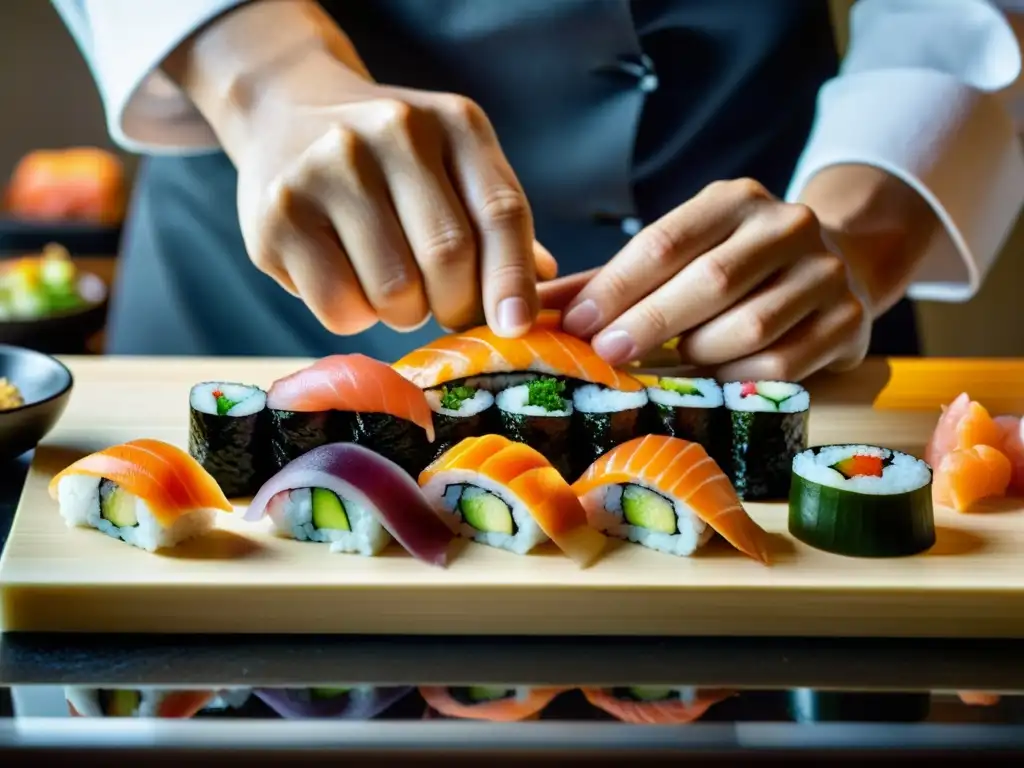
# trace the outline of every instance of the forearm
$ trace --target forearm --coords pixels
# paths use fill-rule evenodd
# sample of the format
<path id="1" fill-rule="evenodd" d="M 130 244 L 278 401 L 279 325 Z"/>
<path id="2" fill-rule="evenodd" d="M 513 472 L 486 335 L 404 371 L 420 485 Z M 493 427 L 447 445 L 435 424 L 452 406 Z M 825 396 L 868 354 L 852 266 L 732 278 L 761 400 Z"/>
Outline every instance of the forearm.
<path id="1" fill-rule="evenodd" d="M 800 200 L 814 211 L 826 233 L 839 249 L 866 292 L 872 314 L 878 317 L 903 297 L 934 238 L 938 236 L 947 236 L 934 212 L 923 197 L 899 179 L 870 165 L 833 165 L 817 173 L 803 190 Z"/>
<path id="2" fill-rule="evenodd" d="M 165 59 L 161 68 L 188 96 L 210 124 L 230 156 L 236 152 L 244 139 L 246 122 L 262 103 L 283 96 L 314 107 L 323 96 L 323 73 L 329 69 L 332 78 L 357 84 L 371 80 L 370 75 L 347 36 L 314 0 L 262 0 L 239 6 L 214 19 L 183 42 Z"/>

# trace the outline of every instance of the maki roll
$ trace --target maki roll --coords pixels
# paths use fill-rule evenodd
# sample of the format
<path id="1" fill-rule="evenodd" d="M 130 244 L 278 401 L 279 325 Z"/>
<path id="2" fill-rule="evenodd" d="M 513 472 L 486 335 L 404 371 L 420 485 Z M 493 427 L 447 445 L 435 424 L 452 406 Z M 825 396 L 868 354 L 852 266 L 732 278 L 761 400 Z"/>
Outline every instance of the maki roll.
<path id="1" fill-rule="evenodd" d="M 216 511 L 233 512 L 233 507 L 213 477 L 189 454 L 173 445 L 153 439 L 139 439 L 104 449 L 79 459 L 55 475 L 48 486 L 50 496 L 58 501 L 60 513 L 68 527 L 89 527 L 148 551 L 173 547 L 186 540 L 204 534 L 214 528 Z"/>
<path id="2" fill-rule="evenodd" d="M 699 719 L 713 706 L 735 695 L 733 691 L 726 690 L 691 688 L 619 687 L 606 689 L 588 688 L 581 689 L 588 702 L 592 705 L 621 721 L 632 724 L 650 724 L 665 725 L 690 723 Z"/>
<path id="3" fill-rule="evenodd" d="M 258 387 L 233 382 L 203 382 L 192 387 L 189 398 L 190 412 L 188 451 L 214 478 L 228 497 L 251 496 L 265 479 L 264 465 L 269 449 L 266 420 L 266 393 Z"/>
<path id="4" fill-rule="evenodd" d="M 450 387 L 443 385 L 439 388 L 426 391 L 425 396 L 432 411 L 436 438 L 431 451 L 431 460 L 435 459 L 463 439 L 491 432 L 495 398 L 491 392 L 484 388 L 475 388 L 468 385 Z"/>
<path id="5" fill-rule="evenodd" d="M 268 393 L 267 406 L 272 412 L 272 447 L 276 471 L 313 448 L 332 443 L 353 442 L 368 447 L 401 467 L 414 478 L 432 457 L 431 445 L 435 440 L 433 414 L 423 391 L 386 364 L 360 354 L 328 356 L 274 383 Z"/>
<path id="6" fill-rule="evenodd" d="M 419 688 L 419 693 L 430 709 L 442 716 L 455 719 L 468 719 L 495 722 L 514 722 L 539 719 L 540 714 L 562 691 L 557 688 L 486 686 L 479 685 L 454 687 L 427 686 Z"/>
<path id="7" fill-rule="evenodd" d="M 662 377 L 646 389 L 649 398 L 650 430 L 655 433 L 699 443 L 724 470 L 729 467 L 729 422 L 728 413 L 724 408 L 724 397 L 722 387 L 712 378 L 698 378 Z"/>
<path id="8" fill-rule="evenodd" d="M 799 540 L 820 550 L 855 557 L 894 557 L 915 555 L 932 547 L 936 540 L 933 511 L 931 470 L 925 462 L 910 455 L 877 446 L 857 445 L 831 445 L 805 450 L 793 459 L 788 525 L 790 533 Z"/>
<path id="9" fill-rule="evenodd" d="M 648 404 L 648 395 L 646 391 L 627 392 L 615 390 L 592 384 L 583 384 L 573 392 L 572 442 L 573 478 L 578 477 L 595 460 L 616 446 L 644 433 L 643 424 L 644 409 Z"/>
<path id="10" fill-rule="evenodd" d="M 414 481 L 396 464 L 364 447 L 350 443 L 336 443 L 318 447 L 296 459 L 268 480 L 254 497 L 243 517 L 253 523 L 269 516 L 280 534 L 295 539 L 328 544 L 330 552 L 377 556 L 394 538 L 411 554 L 426 563 L 443 566 L 447 564 L 448 548 L 454 536 L 438 518 Z"/>
<path id="11" fill-rule="evenodd" d="M 793 457 L 806 449 L 810 401 L 809 393 L 799 384 L 788 382 L 763 381 L 759 382 L 730 382 L 723 387 L 725 404 L 730 413 L 731 441 L 730 460 L 726 468 L 740 498 L 749 501 L 783 501 L 789 496 Z"/>
<path id="12" fill-rule="evenodd" d="M 657 435 L 647 435 L 622 444 L 598 459 L 571 488 L 583 505 L 590 526 L 604 533 L 674 556 L 691 556 L 706 544 L 716 531 L 733 546 L 748 556 L 763 563 L 768 563 L 767 535 L 745 512 L 726 476 L 698 443 Z"/>
<path id="13" fill-rule="evenodd" d="M 324 718 L 363 721 L 374 719 L 405 697 L 414 689 L 410 686 L 356 686 L 352 687 L 276 688 L 256 689 L 254 695 L 285 719 L 320 719 Z"/>
<path id="14" fill-rule="evenodd" d="M 217 694 L 211 690 L 177 690 L 156 688 L 140 689 L 102 689 L 77 686 L 68 686 L 64 692 L 69 714 L 73 717 L 165 718 L 187 719 L 193 717 L 215 700 Z"/>
<path id="15" fill-rule="evenodd" d="M 499 414 L 501 433 L 510 439 L 526 444 L 540 452 L 564 478 L 570 478 L 572 473 L 570 443 L 573 408 L 573 402 L 564 396 L 566 385 L 564 380 L 551 377 L 543 377 L 502 390 L 496 400 Z"/>
<path id="16" fill-rule="evenodd" d="M 588 527 L 585 512 L 567 482 L 538 451 L 525 444 L 492 434 L 467 439 L 458 444 L 425 469 L 419 480 L 423 493 L 435 511 L 454 533 L 485 545 L 524 555 L 549 539 L 582 568 L 598 558 L 606 542 L 605 536 Z"/>

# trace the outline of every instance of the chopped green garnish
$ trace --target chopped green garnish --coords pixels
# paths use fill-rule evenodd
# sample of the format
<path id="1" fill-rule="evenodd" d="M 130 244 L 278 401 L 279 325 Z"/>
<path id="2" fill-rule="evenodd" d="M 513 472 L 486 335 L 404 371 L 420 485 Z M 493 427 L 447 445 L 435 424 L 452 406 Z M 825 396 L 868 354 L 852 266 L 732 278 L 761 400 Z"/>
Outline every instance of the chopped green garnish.
<path id="1" fill-rule="evenodd" d="M 546 377 L 527 382 L 528 396 L 527 405 L 541 407 L 548 411 L 562 411 L 565 407 L 562 395 L 566 383 L 554 378 Z"/>
<path id="2" fill-rule="evenodd" d="M 471 399 L 475 396 L 476 391 L 473 387 L 457 386 L 450 389 L 446 386 L 442 386 L 441 391 L 441 405 L 444 409 L 456 411 L 460 409 L 464 401 Z"/>
<path id="3" fill-rule="evenodd" d="M 689 379 L 681 378 L 662 378 L 659 383 L 661 388 L 667 391 L 671 391 L 683 395 L 697 395 L 701 394 L 699 389 Z"/>
<path id="4" fill-rule="evenodd" d="M 224 416 L 238 403 L 228 398 L 221 392 L 218 390 L 213 392 L 216 399 L 217 412 L 219 416 Z"/>

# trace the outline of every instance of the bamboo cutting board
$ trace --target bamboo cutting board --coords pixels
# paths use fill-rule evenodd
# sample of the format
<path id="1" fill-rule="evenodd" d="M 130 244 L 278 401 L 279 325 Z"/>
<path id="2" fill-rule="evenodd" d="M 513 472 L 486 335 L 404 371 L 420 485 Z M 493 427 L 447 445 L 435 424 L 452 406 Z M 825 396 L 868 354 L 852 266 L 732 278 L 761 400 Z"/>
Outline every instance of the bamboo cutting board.
<path id="1" fill-rule="evenodd" d="M 240 380 L 263 386 L 309 362 L 305 360 L 71 358 L 76 385 L 67 412 L 36 454 L 0 566 L 0 598 L 4 631 L 243 633 L 290 633 L 911 636 L 1024 637 L 1024 501 L 1001 501 L 968 515 L 937 508 L 938 542 L 928 554 L 899 560 L 864 560 L 828 555 L 800 544 L 787 535 L 784 504 L 748 504 L 750 515 L 774 535 L 773 564 L 766 568 L 717 541 L 693 558 L 677 558 L 625 543 L 614 543 L 601 560 L 585 571 L 549 549 L 524 557 L 474 544 L 461 546 L 447 570 L 420 564 L 394 545 L 379 558 L 329 554 L 326 546 L 275 537 L 266 527 L 222 514 L 217 533 L 156 556 L 88 529 L 67 529 L 45 489 L 53 474 L 84 453 L 134 438 L 151 437 L 186 446 L 189 386 L 201 380 Z M 811 380 L 810 443 L 870 442 L 920 455 L 943 405 L 964 389 L 995 413 L 1024 412 L 1024 361 L 924 360 L 867 361 L 857 372 Z"/>

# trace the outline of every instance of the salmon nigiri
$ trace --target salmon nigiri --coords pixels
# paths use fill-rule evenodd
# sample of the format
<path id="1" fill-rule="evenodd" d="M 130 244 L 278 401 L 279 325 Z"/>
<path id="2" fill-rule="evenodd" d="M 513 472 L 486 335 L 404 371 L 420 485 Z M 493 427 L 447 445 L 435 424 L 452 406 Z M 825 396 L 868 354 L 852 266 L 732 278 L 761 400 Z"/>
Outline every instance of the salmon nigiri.
<path id="1" fill-rule="evenodd" d="M 512 722 L 538 719 L 541 712 L 562 690 L 557 688 L 482 686 L 452 687 L 426 686 L 418 689 L 430 709 L 446 717 L 501 722 Z"/>
<path id="2" fill-rule="evenodd" d="M 711 689 L 630 687 L 606 689 L 584 688 L 582 692 L 590 703 L 621 721 L 632 724 L 652 724 L 661 725 L 684 724 L 696 721 L 712 706 L 735 695 L 734 691 Z"/>
<path id="3" fill-rule="evenodd" d="M 607 542 L 604 536 L 588 526 L 585 511 L 568 483 L 540 452 L 529 446 L 494 434 L 465 438 L 432 463 L 420 474 L 419 483 L 425 495 L 436 511 L 455 533 L 478 542 L 524 555 L 549 539 L 581 567 L 586 567 L 598 557 Z"/>
<path id="4" fill-rule="evenodd" d="M 182 541 L 204 533 L 213 527 L 216 511 L 232 512 L 233 507 L 212 476 L 189 454 L 176 446 L 154 439 L 139 439 L 104 449 L 79 459 L 55 475 L 49 485 L 49 494 L 59 502 L 60 512 L 69 527 L 90 527 L 149 551 L 174 546 Z"/>
<path id="5" fill-rule="evenodd" d="M 422 389 L 431 389 L 447 382 L 461 381 L 499 374 L 534 373 L 574 379 L 623 391 L 635 392 L 643 389 L 641 382 L 626 373 L 618 371 L 602 359 L 589 344 L 561 330 L 559 313 L 546 311 L 541 313 L 530 330 L 517 338 L 502 338 L 485 325 L 460 333 L 445 335 L 410 353 L 393 364 L 394 369 Z"/>
<path id="6" fill-rule="evenodd" d="M 950 507 L 960 512 L 969 511 L 979 500 L 1004 496 L 1012 475 L 1012 467 L 1008 458 L 1000 451 L 987 445 L 981 444 L 974 447 L 954 450 L 946 455 L 935 474 L 933 486 L 933 498 L 935 503 Z"/>
<path id="7" fill-rule="evenodd" d="M 186 719 L 192 717 L 212 703 L 216 696 L 214 691 L 208 690 L 126 689 L 95 689 L 74 686 L 65 688 L 65 697 L 71 717 L 129 717 Z"/>
<path id="8" fill-rule="evenodd" d="M 592 526 L 618 538 L 628 539 L 647 547 L 678 556 L 691 556 L 717 532 L 743 553 L 764 563 L 768 562 L 767 534 L 748 516 L 728 478 L 700 444 L 668 436 L 646 435 L 621 444 L 596 460 L 573 485 L 573 490 L 581 500 Z"/>

